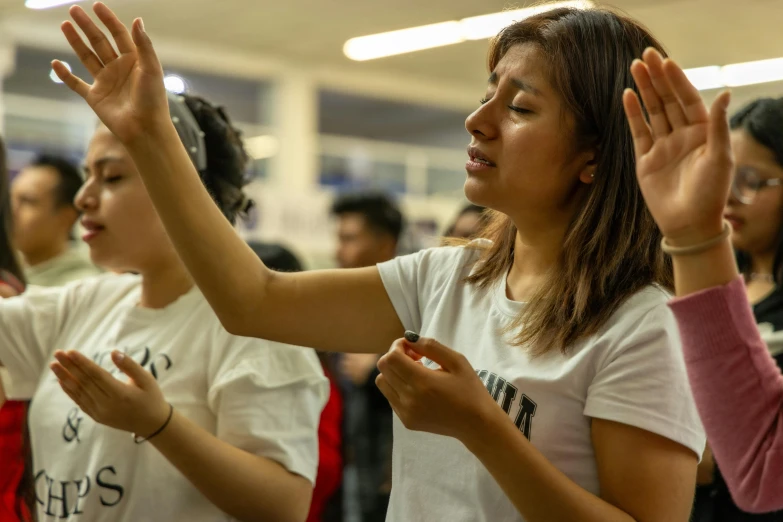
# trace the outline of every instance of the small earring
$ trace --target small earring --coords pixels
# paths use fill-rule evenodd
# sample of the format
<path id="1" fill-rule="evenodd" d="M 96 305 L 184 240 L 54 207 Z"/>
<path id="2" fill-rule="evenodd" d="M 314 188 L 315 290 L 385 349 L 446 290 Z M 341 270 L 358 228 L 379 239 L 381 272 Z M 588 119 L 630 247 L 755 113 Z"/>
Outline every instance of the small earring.
<path id="1" fill-rule="evenodd" d="M 593 174 L 592 172 L 590 175 L 590 178 L 594 178 L 595 176 L 594 172 Z"/>

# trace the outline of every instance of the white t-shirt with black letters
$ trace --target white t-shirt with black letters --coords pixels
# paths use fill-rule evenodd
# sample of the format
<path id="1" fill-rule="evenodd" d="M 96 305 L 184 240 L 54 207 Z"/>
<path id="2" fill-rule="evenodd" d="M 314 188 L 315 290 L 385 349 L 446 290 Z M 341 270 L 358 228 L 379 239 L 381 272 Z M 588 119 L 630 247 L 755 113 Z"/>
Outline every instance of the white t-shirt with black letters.
<path id="1" fill-rule="evenodd" d="M 600 333 L 572 347 L 568 356 L 557 351 L 534 358 L 523 348 L 511 345 L 501 332 L 525 305 L 507 299 L 505 278 L 485 290 L 463 283 L 480 256 L 476 248 L 445 247 L 426 250 L 378 265 L 385 288 L 405 328 L 435 339 L 466 356 L 495 400 L 525 436 L 554 466 L 587 491 L 599 495 L 599 485 L 591 434 L 591 418 L 605 419 L 641 428 L 677 442 L 701 456 L 706 439 L 693 401 L 682 356 L 676 322 L 666 305 L 669 295 L 653 285 L 632 296 L 614 313 Z M 395 415 L 394 424 L 393 485 L 387 522 L 508 522 L 524 520 L 480 461 L 454 438 L 407 430 Z M 432 361 L 424 360 L 426 366 L 437 367 Z"/>
<path id="2" fill-rule="evenodd" d="M 148 309 L 137 306 L 141 291 L 139 277 L 130 275 L 106 275 L 83 280 L 62 288 L 39 289 L 14 299 L 0 300 L 0 360 L 5 365 L 4 386 L 9 399 L 32 399 L 29 417 L 38 520 L 42 522 L 160 522 L 167 521 L 210 522 L 232 520 L 209 501 L 149 443 L 135 444 L 129 433 L 97 424 L 80 410 L 61 389 L 48 366 L 55 350 L 78 350 L 121 379 L 125 379 L 110 359 L 112 350 L 122 350 L 155 376 L 166 399 L 184 416 L 222 440 L 251 453 L 273 460 L 314 483 L 318 460 L 317 430 L 320 414 L 328 396 L 328 384 L 314 350 L 288 346 L 264 340 L 234 336 L 225 331 L 197 287 L 163 309 Z"/>

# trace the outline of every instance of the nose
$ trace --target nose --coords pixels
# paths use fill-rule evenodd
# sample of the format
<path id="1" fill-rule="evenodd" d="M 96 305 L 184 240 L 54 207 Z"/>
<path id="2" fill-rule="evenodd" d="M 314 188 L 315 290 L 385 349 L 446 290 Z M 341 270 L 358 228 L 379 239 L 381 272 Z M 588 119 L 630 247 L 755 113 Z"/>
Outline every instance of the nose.
<path id="1" fill-rule="evenodd" d="M 82 213 L 92 210 L 95 210 L 99 205 L 99 197 L 97 188 L 94 183 L 88 180 L 82 186 L 74 198 L 74 204 L 78 210 Z"/>
<path id="2" fill-rule="evenodd" d="M 469 134 L 481 140 L 486 140 L 495 138 L 497 134 L 497 127 L 494 123 L 494 108 L 493 101 L 490 100 L 480 106 L 465 119 L 465 127 Z"/>

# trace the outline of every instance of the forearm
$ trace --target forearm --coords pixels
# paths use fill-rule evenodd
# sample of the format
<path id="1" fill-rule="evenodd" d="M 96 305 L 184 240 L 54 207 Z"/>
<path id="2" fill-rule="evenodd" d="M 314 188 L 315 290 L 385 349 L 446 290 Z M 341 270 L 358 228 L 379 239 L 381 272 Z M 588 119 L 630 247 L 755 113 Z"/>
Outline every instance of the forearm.
<path id="1" fill-rule="evenodd" d="M 691 388 L 713 452 L 737 504 L 745 510 L 753 512 L 783 508 L 778 486 L 783 475 L 783 378 L 759 333 L 741 280 L 736 279 L 731 283 L 672 301 L 670 306 L 678 323 Z"/>
<path id="2" fill-rule="evenodd" d="M 681 255 L 672 257 L 674 272 L 676 295 L 682 296 L 694 293 L 709 288 L 721 286 L 727 284 L 736 278 L 738 274 L 734 253 L 729 238 L 703 253 L 692 255 Z"/>
<path id="3" fill-rule="evenodd" d="M 232 321 L 244 313 L 254 313 L 254 307 L 259 302 L 266 282 L 272 274 L 237 234 L 206 191 L 173 125 L 168 122 L 127 147 L 169 236 L 181 258 L 200 289 L 224 325 L 229 328 Z"/>
<path id="4" fill-rule="evenodd" d="M 309 510 L 312 491 L 312 486 L 307 480 L 291 473 L 276 462 L 246 452 L 218 439 L 175 411 L 173 418 L 164 431 L 150 441 L 186 478 L 214 504 L 231 516 L 242 521 L 304 521 Z"/>
<path id="5" fill-rule="evenodd" d="M 529 522 L 550 522 L 578 520 L 582 522 L 633 522 L 633 518 L 623 511 L 580 487 L 549 462 L 523 435 L 499 408 L 497 413 L 485 423 L 484 432 L 491 432 L 493 436 L 477 436 L 465 442 L 466 446 L 482 463 L 492 475 L 519 512 Z"/>

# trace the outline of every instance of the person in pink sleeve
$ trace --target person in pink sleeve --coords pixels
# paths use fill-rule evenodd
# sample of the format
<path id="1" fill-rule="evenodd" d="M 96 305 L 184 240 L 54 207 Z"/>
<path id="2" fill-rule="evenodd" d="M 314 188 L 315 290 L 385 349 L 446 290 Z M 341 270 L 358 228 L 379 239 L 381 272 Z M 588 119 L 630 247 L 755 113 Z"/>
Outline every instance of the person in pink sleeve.
<path id="1" fill-rule="evenodd" d="M 640 94 L 650 119 L 646 119 L 639 98 L 632 92 L 626 92 L 624 102 L 634 141 L 637 158 L 637 176 L 646 202 L 663 235 L 662 249 L 672 256 L 677 297 L 670 304 L 679 326 L 690 383 L 716 461 L 738 508 L 749 513 L 763 513 L 783 509 L 783 377 L 757 327 L 744 280 L 739 273 L 730 237 L 732 227 L 744 224 L 739 216 L 728 213 L 729 222 L 723 219 L 735 171 L 732 143 L 748 136 L 774 154 L 775 146 L 762 142 L 740 123 L 733 134 L 725 117 L 730 97 L 726 92 L 717 97 L 709 113 L 698 93 L 677 65 L 667 59 L 662 70 Z M 783 173 L 768 171 L 751 192 L 776 185 Z M 643 62 L 635 62 L 631 67 L 635 78 L 650 77 L 650 70 Z M 735 192 L 742 188 L 743 175 L 736 175 Z M 751 264 L 750 274 L 758 269 Z"/>

